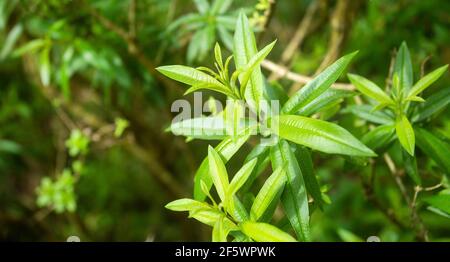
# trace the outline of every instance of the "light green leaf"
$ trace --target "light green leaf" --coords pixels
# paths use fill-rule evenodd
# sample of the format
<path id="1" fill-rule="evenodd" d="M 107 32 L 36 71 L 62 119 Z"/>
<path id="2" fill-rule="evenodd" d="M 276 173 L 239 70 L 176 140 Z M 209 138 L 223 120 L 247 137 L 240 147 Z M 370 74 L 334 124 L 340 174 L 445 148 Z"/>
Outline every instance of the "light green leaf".
<path id="1" fill-rule="evenodd" d="M 0 60 L 4 60 L 11 52 L 12 51 L 15 44 L 22 33 L 23 29 L 23 28 L 22 24 L 17 24 L 12 28 L 3 44 L 3 46 L 0 53 Z"/>
<path id="2" fill-rule="evenodd" d="M 285 232 L 272 225 L 265 223 L 245 222 L 240 225 L 240 227 L 243 233 L 250 237 L 254 240 L 260 242 L 297 242 L 292 236 Z"/>
<path id="3" fill-rule="evenodd" d="M 257 195 L 252 205 L 250 212 L 250 219 L 254 221 L 258 221 L 265 213 L 272 202 L 278 202 L 281 193 L 287 180 L 286 175 L 282 167 L 280 167 L 271 175 L 267 179 Z"/>
<path id="4" fill-rule="evenodd" d="M 228 193 L 228 197 L 230 198 L 235 194 L 236 194 L 238 190 L 242 187 L 247 180 L 248 178 L 251 174 L 257 162 L 256 158 L 252 160 L 244 164 L 244 165 L 236 174 L 233 178 L 229 186 Z"/>
<path id="5" fill-rule="evenodd" d="M 413 116 L 412 121 L 415 122 L 419 122 L 431 117 L 431 116 L 447 106 L 450 102 L 450 87 L 449 87 L 442 90 L 438 91 L 426 99 L 425 103 L 421 104 L 419 107 L 418 113 Z"/>
<path id="6" fill-rule="evenodd" d="M 373 150 L 375 150 L 384 147 L 394 140 L 395 126 L 393 125 L 382 125 L 375 128 L 364 135 L 361 140 L 363 143 Z"/>
<path id="7" fill-rule="evenodd" d="M 166 208 L 173 211 L 195 211 L 201 209 L 210 208 L 210 206 L 205 203 L 194 200 L 193 199 L 183 198 L 184 199 L 179 199 L 171 202 L 166 205 L 165 208 Z"/>
<path id="8" fill-rule="evenodd" d="M 209 9 L 210 11 L 210 5 L 208 1 L 206 0 L 194 0 L 194 2 L 197 8 L 200 13 L 204 14 L 208 12 Z"/>
<path id="9" fill-rule="evenodd" d="M 406 92 L 412 87 L 413 81 L 413 72 L 411 60 L 409 51 L 406 43 L 404 41 L 401 45 L 396 57 L 396 59 L 394 67 L 394 74 L 398 76 L 399 84 L 398 88 L 400 89 L 398 90 L 405 90 L 402 92 Z"/>
<path id="10" fill-rule="evenodd" d="M 405 115 L 403 115 L 398 118 L 397 118 L 395 126 L 396 129 L 396 133 L 399 140 L 404 149 L 412 156 L 414 156 L 415 140 L 414 130 L 413 129 L 408 119 Z"/>
<path id="11" fill-rule="evenodd" d="M 225 228 L 224 219 L 223 215 L 216 223 L 213 228 L 212 233 L 212 242 L 227 242 L 227 238 L 229 231 L 229 229 Z"/>
<path id="12" fill-rule="evenodd" d="M 353 135 L 343 128 L 335 124 L 324 121 L 301 116 L 291 115 L 286 115 L 282 116 L 273 117 L 273 123 L 271 127 L 272 131 L 283 138 L 301 145 L 323 152 L 333 154 L 338 154 L 358 156 L 377 156 L 374 152 L 368 148 L 357 139 Z"/>
<path id="13" fill-rule="evenodd" d="M 408 95 L 407 94 L 407 99 L 411 99 L 416 96 L 423 91 L 432 84 L 443 75 L 443 73 L 447 71 L 448 65 L 446 65 L 437 69 L 426 75 L 417 82 L 411 89 Z"/>
<path id="14" fill-rule="evenodd" d="M 241 135 L 237 137 L 233 138 L 234 137 L 228 137 L 222 141 L 219 145 L 217 145 L 215 149 L 221 156 L 224 163 L 228 162 L 228 161 L 241 147 L 248 139 L 251 136 L 248 134 L 244 135 Z M 213 183 L 211 177 L 209 173 L 209 165 L 208 158 L 205 158 L 202 162 L 200 166 L 195 175 L 194 182 L 194 199 L 202 201 L 207 197 L 202 191 L 200 182 L 202 179 L 209 189 Z"/>
<path id="15" fill-rule="evenodd" d="M 220 38 L 222 42 L 228 50 L 233 50 L 233 36 L 222 24 L 218 24 L 217 26 L 217 30 Z"/>
<path id="16" fill-rule="evenodd" d="M 240 76 L 241 86 L 241 95 L 244 96 L 246 87 L 247 87 L 248 82 L 255 68 L 260 66 L 260 64 L 267 56 L 273 48 L 276 42 L 276 40 L 270 44 L 265 47 L 249 60 L 247 64 L 243 70 L 242 76 Z"/>
<path id="17" fill-rule="evenodd" d="M 392 104 L 394 103 L 392 99 L 377 85 L 371 81 L 361 76 L 353 74 L 348 74 L 348 77 L 352 83 L 360 92 L 369 97 L 376 100 L 377 101 L 382 104 Z"/>
<path id="18" fill-rule="evenodd" d="M 415 128 L 415 132 L 417 136 L 417 144 L 422 151 L 428 156 L 432 158 L 444 171 L 446 175 L 450 178 L 450 163 L 449 159 L 450 153 L 450 145 L 444 141 L 443 141 L 430 132 L 424 129 L 420 128 Z"/>
<path id="19" fill-rule="evenodd" d="M 24 45 L 20 47 L 13 51 L 12 55 L 13 57 L 17 57 L 21 56 L 26 53 L 31 53 L 36 52 L 48 44 L 48 41 L 47 41 L 43 39 L 36 39 L 28 42 Z"/>
<path id="20" fill-rule="evenodd" d="M 219 139 L 219 140 L 223 139 L 227 136 L 226 127 L 224 120 L 222 116 L 215 116 L 211 117 L 203 117 L 188 119 L 173 123 L 170 128 L 173 134 L 189 137 L 194 139 L 215 140 Z"/>
<path id="21" fill-rule="evenodd" d="M 50 46 L 48 46 L 42 50 L 39 57 L 39 66 L 41 81 L 44 86 L 49 86 L 50 82 L 51 74 L 50 53 Z"/>
<path id="22" fill-rule="evenodd" d="M 222 14 L 226 12 L 232 4 L 233 0 L 215 0 L 211 8 L 211 13 L 214 14 Z"/>
<path id="23" fill-rule="evenodd" d="M 244 71 L 250 60 L 258 53 L 257 49 L 255 37 L 245 13 L 241 12 L 237 21 L 234 38 L 234 57 L 236 65 L 236 70 L 240 71 Z M 258 65 L 253 71 L 248 82 L 247 86 L 245 86 L 245 99 L 251 109 L 259 113 L 259 109 L 260 101 L 262 101 L 264 96 L 264 85 L 261 70 Z M 242 84 L 242 75 L 240 78 Z"/>
<path id="24" fill-rule="evenodd" d="M 355 93 L 350 91 L 334 89 L 328 89 L 322 94 L 310 103 L 300 109 L 297 114 L 304 116 L 310 116 L 321 111 L 332 107 L 338 104 L 345 98 L 350 97 L 355 95 Z"/>
<path id="25" fill-rule="evenodd" d="M 163 66 L 156 68 L 159 72 L 170 78 L 188 85 L 192 86 L 201 85 L 199 84 L 205 85 L 209 87 L 213 86 L 220 90 L 228 90 L 225 86 L 217 80 L 211 76 L 199 70 L 190 67 L 179 65 L 171 65 L 167 66 Z"/>
<path id="26" fill-rule="evenodd" d="M 394 122 L 393 118 L 389 115 L 384 112 L 380 111 L 373 111 L 372 107 L 369 105 L 352 105 L 343 110 L 344 113 L 351 113 L 363 119 L 374 123 L 386 125 L 393 124 Z"/>
<path id="27" fill-rule="evenodd" d="M 329 88 L 340 76 L 344 71 L 350 62 L 353 58 L 358 52 L 354 52 L 341 58 L 327 68 L 312 80 L 303 87 L 286 102 L 281 111 L 286 114 L 291 114 L 296 112 L 300 110 L 300 109 L 313 101 Z"/>
<path id="28" fill-rule="evenodd" d="M 271 148 L 271 153 L 272 168 L 276 170 L 284 167 L 287 179 L 287 182 L 282 197 L 282 203 L 286 214 L 298 238 L 302 241 L 310 241 L 309 215 L 308 199 L 306 189 L 301 171 L 296 158 L 291 149 L 288 142 L 284 140 L 280 140 L 278 144 Z"/>
<path id="29" fill-rule="evenodd" d="M 209 169 L 212 180 L 216 188 L 217 193 L 224 204 L 227 202 L 226 193 L 229 187 L 229 184 L 227 171 L 220 155 L 215 151 L 213 147 L 209 146 L 208 149 L 208 155 Z"/>

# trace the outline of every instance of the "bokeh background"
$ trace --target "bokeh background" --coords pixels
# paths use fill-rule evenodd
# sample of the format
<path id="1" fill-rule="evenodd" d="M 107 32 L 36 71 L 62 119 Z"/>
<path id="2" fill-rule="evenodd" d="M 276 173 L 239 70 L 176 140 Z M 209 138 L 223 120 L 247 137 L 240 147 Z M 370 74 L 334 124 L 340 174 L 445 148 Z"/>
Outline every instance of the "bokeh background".
<path id="1" fill-rule="evenodd" d="M 233 18 L 242 7 L 260 28 L 257 36 L 259 45 L 263 46 L 274 39 L 279 39 L 268 59 L 300 74 L 312 76 L 342 55 L 355 50 L 361 51 L 348 70 L 363 75 L 382 85 L 386 82 L 392 57 L 401 41 L 406 41 L 411 52 L 415 76 L 450 62 L 450 1 L 444 0 L 277 0 L 269 15 L 265 17 L 264 1 L 233 1 L 226 19 L 219 20 L 212 16 L 200 21 L 186 19 L 174 24 L 177 19 L 189 13 L 199 13 L 193 0 L 0 0 L 0 239 L 16 241 L 65 241 L 68 236 L 75 235 L 86 241 L 209 241 L 211 229 L 187 218 L 185 214 L 172 213 L 164 208 L 165 204 L 177 198 L 191 196 L 194 172 L 207 153 L 207 142 L 186 140 L 165 131 L 175 113 L 170 112 L 172 102 L 181 98 L 186 87 L 157 74 L 155 67 L 168 64 L 211 65 L 212 44 L 218 41 L 225 48 L 232 32 Z M 366 168 L 355 165 L 338 156 L 315 155 L 314 161 L 321 184 L 327 186 L 331 204 L 311 216 L 312 238 L 316 241 L 359 241 L 375 234 L 385 241 L 416 241 L 415 231 L 392 223 L 376 206 L 361 181 Z M 374 189 L 375 198 L 405 222 L 410 220 L 409 211 L 385 164 L 376 167 L 378 178 Z M 419 202 L 419 214 L 434 241 L 450 240 L 450 220 L 427 210 L 425 205 Z M 360 138 L 368 129 L 352 115 L 340 113 L 333 118 Z M 450 141 L 450 110 L 446 109 L 431 123 L 446 140 Z M 435 165 L 421 155 L 421 172 L 435 184 Z M 287 90 L 298 85 L 286 79 L 277 79 L 266 69 L 263 73 Z M 249 151 L 250 145 L 230 161 L 230 170 L 236 170 Z M 450 74 L 446 73 L 427 93 L 450 85 Z M 344 75 L 339 82 L 349 82 Z"/>

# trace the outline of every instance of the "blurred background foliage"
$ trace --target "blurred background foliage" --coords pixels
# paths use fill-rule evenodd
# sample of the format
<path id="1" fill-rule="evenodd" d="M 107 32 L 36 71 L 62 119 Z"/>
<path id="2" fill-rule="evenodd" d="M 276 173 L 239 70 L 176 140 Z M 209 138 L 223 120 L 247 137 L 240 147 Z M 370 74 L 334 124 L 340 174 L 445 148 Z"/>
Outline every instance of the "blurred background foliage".
<path id="1" fill-rule="evenodd" d="M 214 1 L 188 0 L 0 0 L 0 240 L 64 241 L 69 235 L 77 235 L 84 241 L 201 241 L 210 239 L 210 231 L 204 226 L 164 209 L 165 204 L 177 198 L 191 196 L 193 174 L 208 150 L 205 142 L 193 141 L 186 143 L 183 138 L 164 132 L 175 113 L 170 112 L 171 103 L 182 97 L 184 87 L 157 74 L 154 68 L 160 65 L 173 64 L 210 65 L 213 45 L 216 41 L 229 48 L 237 12 L 243 8 L 249 15 L 256 29 L 259 43 L 267 43 L 276 38 L 278 42 L 268 59 L 299 74 L 312 76 L 344 54 L 354 50 L 361 50 L 349 71 L 363 75 L 383 86 L 389 73 L 389 66 L 396 47 L 404 40 L 409 44 L 416 76 L 450 62 L 450 2 L 445 0 L 372 0 L 226 1 L 225 7 L 214 7 Z M 416 231 L 410 228 L 411 212 L 382 158 L 378 158 L 376 164 L 361 167 L 352 161 L 338 156 L 324 157 L 315 153 L 315 165 L 319 179 L 327 188 L 331 203 L 322 210 L 315 211 L 311 221 L 313 241 L 364 241 L 368 236 L 377 235 L 384 241 L 417 241 Z M 450 241 L 450 219 L 429 211 L 429 202 L 424 201 L 433 191 L 418 193 L 416 209 L 432 241 Z M 439 185 L 439 190 L 448 187 L 448 181 L 439 181 L 442 173 L 433 161 L 418 153 L 419 167 L 425 186 Z M 349 114 L 338 113 L 332 117 L 359 138 L 368 131 L 365 123 Z M 450 109 L 446 109 L 428 125 L 446 141 L 450 142 Z M 269 80 L 291 91 L 302 86 L 263 70 Z M 447 72 L 427 93 L 449 86 L 450 76 Z M 398 144 L 389 149 L 395 163 L 401 165 Z M 230 168 L 236 170 L 246 155 L 242 153 L 230 162 Z M 404 177 L 408 195 L 412 198 L 414 193 L 412 181 Z M 366 182 L 373 171 L 376 175 L 373 186 L 367 189 Z M 395 216 L 399 223 L 392 220 L 389 216 Z M 340 82 L 348 82 L 345 76 Z"/>

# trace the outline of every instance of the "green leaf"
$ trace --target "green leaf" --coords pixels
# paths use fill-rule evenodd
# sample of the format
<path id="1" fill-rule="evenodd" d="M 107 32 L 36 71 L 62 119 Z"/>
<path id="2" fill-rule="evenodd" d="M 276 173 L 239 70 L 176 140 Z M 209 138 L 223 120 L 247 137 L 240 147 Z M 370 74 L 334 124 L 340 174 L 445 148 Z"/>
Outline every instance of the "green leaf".
<path id="1" fill-rule="evenodd" d="M 229 187 L 229 184 L 227 171 L 220 155 L 215 151 L 213 147 L 209 146 L 208 149 L 208 157 L 209 169 L 212 180 L 216 188 L 218 194 L 223 203 L 227 203 L 226 193 Z"/>
<path id="2" fill-rule="evenodd" d="M 249 216 L 247 211 L 245 207 L 242 202 L 241 202 L 237 196 L 233 196 L 233 200 L 232 205 L 233 207 L 231 211 L 232 211 L 232 216 L 237 222 L 241 222 L 245 221 L 249 219 Z"/>
<path id="3" fill-rule="evenodd" d="M 50 82 L 51 74 L 50 53 L 50 46 L 48 46 L 41 51 L 39 60 L 39 64 L 40 68 L 39 67 L 40 73 L 41 81 L 44 86 L 49 86 Z"/>
<path id="4" fill-rule="evenodd" d="M 282 167 L 280 167 L 267 179 L 257 195 L 252 205 L 250 212 L 250 219 L 254 221 L 258 221 L 264 214 L 267 210 L 271 203 L 278 202 L 281 193 L 287 180 L 286 175 Z"/>
<path id="5" fill-rule="evenodd" d="M 396 133 L 399 140 L 404 149 L 412 156 L 414 156 L 415 140 L 414 130 L 413 129 L 408 119 L 405 115 L 401 115 L 403 116 L 398 117 L 396 121 L 395 127 L 396 129 Z"/>
<path id="6" fill-rule="evenodd" d="M 301 145 L 323 152 L 333 154 L 338 154 L 358 156 L 377 156 L 374 152 L 368 148 L 357 139 L 353 135 L 343 128 L 335 124 L 324 121 L 301 116 L 291 115 L 286 115 L 282 116 L 273 117 L 273 123 L 271 127 L 273 132 L 283 138 Z"/>
<path id="7" fill-rule="evenodd" d="M 228 50 L 233 50 L 233 36 L 225 27 L 220 24 L 217 25 L 217 30 L 220 38 L 222 42 Z"/>
<path id="8" fill-rule="evenodd" d="M 428 156 L 432 158 L 444 171 L 449 178 L 450 176 L 450 163 L 449 159 L 450 153 L 450 145 L 426 130 L 421 128 L 415 128 L 415 132 L 417 136 L 417 144 L 422 151 Z"/>
<path id="9" fill-rule="evenodd" d="M 402 41 L 402 43 L 396 57 L 396 59 L 394 67 L 394 74 L 398 75 L 399 84 L 398 88 L 401 90 L 405 90 L 402 92 L 406 92 L 412 87 L 413 81 L 413 72 L 411 60 L 409 51 L 406 43 Z"/>
<path id="10" fill-rule="evenodd" d="M 403 165 L 404 163 L 406 173 L 407 173 L 416 185 L 422 185 L 422 183 L 417 166 L 417 162 L 416 158 L 410 155 L 404 150 L 402 150 L 403 152 Z"/>
<path id="11" fill-rule="evenodd" d="M 210 6 L 207 0 L 194 0 L 194 2 L 197 8 L 200 13 L 204 14 L 208 12 L 209 9 L 210 11 Z"/>
<path id="12" fill-rule="evenodd" d="M 450 216 L 450 194 L 446 194 L 440 193 L 442 194 L 435 195 L 424 199 L 425 202 L 434 207 L 444 212 L 448 215 Z"/>
<path id="13" fill-rule="evenodd" d="M 375 128 L 364 135 L 361 139 L 362 142 L 367 146 L 373 150 L 375 150 L 384 147 L 394 140 L 394 136 L 395 130 L 395 126 L 393 125 L 382 125 Z"/>
<path id="14" fill-rule="evenodd" d="M 392 99 L 377 85 L 371 81 L 361 76 L 353 74 L 348 74 L 348 77 L 353 85 L 362 93 L 367 96 L 377 101 L 382 104 L 392 104 L 394 103 Z"/>
<path id="15" fill-rule="evenodd" d="M 322 198 L 322 194 L 319 183 L 318 184 L 317 178 L 314 172 L 313 165 L 310 150 L 306 148 L 301 146 L 297 146 L 296 154 L 299 164 L 300 169 L 304 180 L 307 191 L 313 198 L 318 207 L 322 208 L 324 203 Z"/>
<path id="16" fill-rule="evenodd" d="M 329 108 L 334 106 L 338 104 L 345 98 L 353 96 L 356 93 L 350 91 L 334 89 L 328 89 L 321 95 L 315 99 L 310 103 L 300 109 L 297 114 L 304 116 L 310 116 L 321 111 Z"/>
<path id="17" fill-rule="evenodd" d="M 192 199 L 184 198 L 183 199 L 179 199 L 166 204 L 165 208 L 166 208 L 173 211 L 195 211 L 200 209 L 211 208 L 206 203 L 200 202 Z"/>
<path id="18" fill-rule="evenodd" d="M 208 25 L 195 32 L 195 33 L 192 37 L 188 47 L 187 54 L 187 59 L 188 63 L 192 63 L 194 61 L 200 61 L 204 60 L 207 56 L 213 45 L 215 41 L 215 25 Z"/>
<path id="19" fill-rule="evenodd" d="M 20 47 L 13 51 L 12 55 L 13 57 L 17 57 L 21 56 L 26 53 L 32 53 L 36 52 L 48 44 L 48 41 L 47 41 L 43 39 L 36 39 L 28 42 L 24 45 Z"/>
<path id="20" fill-rule="evenodd" d="M 224 65 L 223 61 L 221 48 L 219 44 L 216 42 L 214 50 L 216 62 L 217 62 L 219 66 L 223 71 L 223 65 Z"/>
<path id="21" fill-rule="evenodd" d="M 384 112 L 380 111 L 373 111 L 372 107 L 369 105 L 351 105 L 353 106 L 348 106 L 344 111 L 343 109 L 343 113 L 351 113 L 358 117 L 371 122 L 379 124 L 386 125 L 393 124 L 394 122 L 393 118 L 389 115 Z"/>
<path id="22" fill-rule="evenodd" d="M 273 48 L 276 42 L 276 40 L 270 44 L 265 47 L 249 60 L 249 61 L 243 70 L 242 76 L 240 76 L 241 82 L 241 95 L 244 96 L 246 87 L 249 80 L 252 74 L 256 67 L 259 67 L 261 62 L 266 58 Z"/>
<path id="23" fill-rule="evenodd" d="M 297 242 L 292 236 L 285 232 L 272 225 L 265 223 L 245 222 L 240 225 L 240 227 L 243 233 L 250 237 L 254 240 L 260 242 Z"/>
<path id="24" fill-rule="evenodd" d="M 224 163 L 228 162 L 228 161 L 241 147 L 248 139 L 251 136 L 248 134 L 242 135 L 234 138 L 229 136 L 216 146 L 215 150 L 220 154 Z M 210 188 L 213 183 L 211 177 L 209 173 L 209 161 L 206 157 L 202 162 L 200 166 L 195 175 L 194 182 L 194 199 L 202 201 L 206 198 L 206 195 L 202 192 L 200 180 L 201 182 L 203 180 L 206 185 Z"/>
<path id="25" fill-rule="evenodd" d="M 168 66 L 163 66 L 156 68 L 159 72 L 168 77 L 175 80 L 191 86 L 197 86 L 201 84 L 206 86 L 209 88 L 213 87 L 219 90 L 228 90 L 225 86 L 217 80 L 211 76 L 199 70 L 190 67 L 179 65 L 172 65 Z"/>
<path id="26" fill-rule="evenodd" d="M 232 4 L 233 0 L 215 0 L 211 8 L 211 13 L 214 14 L 222 14 L 226 12 Z"/>
<path id="27" fill-rule="evenodd" d="M 438 91 L 426 99 L 425 103 L 421 104 L 419 107 L 418 113 L 413 116 L 412 121 L 415 122 L 419 122 L 425 120 L 431 116 L 447 106 L 450 102 L 450 87 L 449 87 L 442 90 Z"/>
<path id="28" fill-rule="evenodd" d="M 192 14 L 187 14 L 177 19 L 173 22 L 167 27 L 166 32 L 168 34 L 173 32 L 174 30 L 183 25 L 188 25 L 196 23 L 201 21 L 205 19 L 204 18 L 203 16 L 196 13 L 194 14 L 190 13 Z"/>
<path id="29" fill-rule="evenodd" d="M 257 53 L 257 47 L 255 37 L 245 13 L 241 12 L 237 21 L 234 37 L 234 57 L 236 65 L 236 70 L 240 71 L 244 71 L 251 60 Z M 244 96 L 246 101 L 251 109 L 259 113 L 259 109 L 260 101 L 262 101 L 264 96 L 264 85 L 261 70 L 259 66 L 256 66 L 252 72 L 249 80 L 247 86 L 243 87 L 245 90 Z M 242 82 L 242 76 L 240 76 L 241 84 Z"/>
<path id="30" fill-rule="evenodd" d="M 251 174 L 257 162 L 256 158 L 244 164 L 244 166 L 236 173 L 231 182 L 229 186 L 228 193 L 228 197 L 230 198 L 235 194 L 236 194 L 239 189 L 243 186 Z"/>
<path id="31" fill-rule="evenodd" d="M 310 241 L 309 216 L 309 210 L 307 193 L 302 174 L 296 158 L 291 149 L 288 142 L 284 140 L 280 140 L 278 144 L 271 148 L 271 154 L 272 168 L 276 170 L 284 167 L 287 179 L 287 182 L 282 197 L 282 202 L 286 214 L 298 238 L 302 241 Z"/>
<path id="32" fill-rule="evenodd" d="M 244 162 L 245 163 L 246 163 L 253 160 L 253 159 L 257 159 L 256 167 L 254 169 L 244 185 L 243 185 L 241 190 L 244 192 L 247 192 L 253 184 L 253 183 L 258 176 L 263 172 L 264 172 L 269 163 L 269 160 L 270 146 L 263 144 L 259 143 L 261 144 L 256 145 L 252 150 L 247 156 Z"/>
<path id="33" fill-rule="evenodd" d="M 312 80 L 303 87 L 286 102 L 281 111 L 286 114 L 291 114 L 296 112 L 313 101 L 328 89 L 340 76 L 344 71 L 350 62 L 353 58 L 358 52 L 354 52 L 341 58 L 327 68 Z"/>
<path id="34" fill-rule="evenodd" d="M 22 24 L 17 24 L 12 28 L 3 44 L 3 46 L 0 53 L 0 60 L 4 60 L 11 52 L 12 51 L 15 44 L 22 33 L 23 29 L 23 28 Z"/>
<path id="35" fill-rule="evenodd" d="M 212 117 L 203 117 L 188 119 L 172 123 L 170 129 L 174 135 L 180 136 L 178 135 L 189 137 L 194 139 L 215 140 L 220 139 L 218 140 L 224 139 L 227 135 L 226 126 L 224 120 L 222 116 L 214 116 Z"/>
<path id="36" fill-rule="evenodd" d="M 426 75 L 417 82 L 412 88 L 409 93 L 407 97 L 407 99 L 411 99 L 416 96 L 423 91 L 441 77 L 443 73 L 447 71 L 448 65 L 446 65 L 437 69 Z"/>
<path id="37" fill-rule="evenodd" d="M 212 241 L 215 242 L 227 242 L 227 237 L 230 230 L 226 228 L 225 229 L 224 219 L 223 215 L 215 224 L 212 231 Z"/>

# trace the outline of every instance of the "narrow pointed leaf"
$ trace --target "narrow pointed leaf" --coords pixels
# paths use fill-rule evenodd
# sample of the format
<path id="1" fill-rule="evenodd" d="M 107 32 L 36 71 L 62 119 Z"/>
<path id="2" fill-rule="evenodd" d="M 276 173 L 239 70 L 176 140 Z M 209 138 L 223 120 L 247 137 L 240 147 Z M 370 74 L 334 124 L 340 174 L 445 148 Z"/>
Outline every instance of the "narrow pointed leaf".
<path id="1" fill-rule="evenodd" d="M 411 178 L 416 185 L 420 185 L 422 184 L 421 180 L 417 166 L 417 162 L 416 158 L 410 155 L 404 150 L 402 150 L 403 152 L 402 157 L 403 155 L 403 161 L 407 175 Z"/>
<path id="2" fill-rule="evenodd" d="M 396 133 L 399 140 L 404 149 L 412 156 L 414 156 L 415 140 L 414 130 L 413 129 L 408 119 L 405 115 L 403 115 L 397 119 L 395 127 L 396 127 Z"/>
<path id="3" fill-rule="evenodd" d="M 286 102 L 282 109 L 282 113 L 289 114 L 294 113 L 311 102 L 318 97 L 324 92 L 337 80 L 347 67 L 350 62 L 357 53 L 358 52 L 354 52 L 339 59 L 334 63 L 327 68 L 312 80 L 303 87 Z"/>
<path id="4" fill-rule="evenodd" d="M 335 124 L 324 121 L 301 116 L 291 115 L 285 115 L 283 116 L 278 116 L 273 118 L 273 125 L 271 128 L 273 132 L 283 138 L 298 144 L 306 146 L 312 149 L 331 154 L 338 154 L 358 156 L 377 156 L 374 152 L 363 144 L 345 129 Z"/>
<path id="5" fill-rule="evenodd" d="M 212 117 L 203 117 L 188 119 L 182 121 L 176 122 L 171 125 L 170 129 L 172 133 L 178 136 L 184 136 L 189 137 L 194 139 L 215 140 L 222 140 L 227 136 L 226 127 L 224 120 L 222 116 L 216 116 Z"/>
<path id="6" fill-rule="evenodd" d="M 230 197 L 234 195 L 244 184 L 247 180 L 248 178 L 251 174 L 257 162 L 256 158 L 246 163 L 236 174 L 233 178 L 229 186 L 228 192 L 228 196 Z"/>
<path id="7" fill-rule="evenodd" d="M 257 49 L 255 37 L 245 13 L 241 12 L 237 21 L 234 38 L 234 56 L 237 70 L 244 70 L 249 62 L 257 53 Z M 244 98 L 252 110 L 259 112 L 259 105 L 264 96 L 264 85 L 261 70 L 259 66 L 256 66 L 252 72 L 249 80 L 247 86 L 243 87 L 245 90 Z M 240 77 L 241 82 L 242 84 L 242 77 Z"/>
<path id="8" fill-rule="evenodd" d="M 258 242 L 297 242 L 292 236 L 285 232 L 284 232 L 276 227 L 266 223 L 245 222 L 240 225 L 241 230 L 248 236 L 254 240 Z"/>
<path id="9" fill-rule="evenodd" d="M 373 108 L 369 105 L 353 105 L 348 107 L 342 112 L 347 113 L 351 113 L 363 119 L 371 122 L 374 123 L 386 125 L 393 124 L 394 122 L 393 118 L 389 115 L 381 111 L 373 111 Z"/>
<path id="10" fill-rule="evenodd" d="M 362 93 L 367 96 L 383 104 L 393 104 L 393 100 L 377 85 L 371 81 L 361 76 L 353 74 L 348 74 L 348 77 L 353 85 Z"/>
<path id="11" fill-rule="evenodd" d="M 367 146 L 373 150 L 376 150 L 384 147 L 394 140 L 395 129 L 395 125 L 382 125 L 375 128 L 364 135 L 361 139 L 362 142 Z"/>
<path id="12" fill-rule="evenodd" d="M 450 145 L 437 137 L 432 133 L 424 129 L 420 128 L 414 128 L 417 136 L 417 144 L 422 151 L 428 156 L 432 158 L 438 165 L 440 167 L 444 170 L 445 174 L 450 178 L 450 163 L 449 159 L 450 153 Z"/>
<path id="13" fill-rule="evenodd" d="M 225 229 L 224 221 L 224 217 L 221 217 L 216 223 L 213 228 L 212 233 L 212 241 L 215 242 L 227 242 L 227 236 L 229 232 L 229 231 L 226 227 Z"/>
<path id="14" fill-rule="evenodd" d="M 215 151 L 213 147 L 209 146 L 208 149 L 208 157 L 209 169 L 212 180 L 216 188 L 218 194 L 222 202 L 226 203 L 226 193 L 228 189 L 229 185 L 228 176 L 227 171 L 220 155 Z"/>
<path id="15" fill-rule="evenodd" d="M 163 66 L 156 68 L 159 72 L 172 79 L 183 83 L 192 86 L 194 86 L 202 84 L 206 85 L 215 86 L 220 89 L 228 89 L 224 85 L 217 80 L 211 76 L 199 70 L 190 67 L 179 65 L 170 65 L 168 66 Z"/>
<path id="16" fill-rule="evenodd" d="M 255 68 L 260 66 L 260 64 L 267 56 L 273 48 L 276 42 L 276 40 L 270 44 L 265 47 L 261 50 L 249 60 L 247 64 L 243 70 L 243 74 L 240 78 L 241 80 L 242 88 L 241 95 L 245 94 L 245 89 L 247 86 L 249 80 Z"/>
<path id="17" fill-rule="evenodd" d="M 250 219 L 254 221 L 258 221 L 265 213 L 272 202 L 278 202 L 280 194 L 283 189 L 287 179 L 284 170 L 280 167 L 267 179 L 257 195 L 254 201 L 250 211 Z"/>
<path id="18" fill-rule="evenodd" d="M 206 204 L 192 199 L 182 198 L 184 199 L 179 199 L 171 202 L 166 205 L 165 208 L 166 208 L 173 211 L 193 211 L 201 209 L 209 208 L 209 205 Z"/>
<path id="19" fill-rule="evenodd" d="M 407 46 L 405 42 L 403 42 L 400 47 L 397 54 L 396 59 L 394 66 L 394 74 L 398 75 L 399 84 L 398 88 L 401 90 L 405 90 L 402 92 L 407 92 L 412 87 L 413 81 L 413 72 L 411 60 L 409 51 Z"/>
<path id="20" fill-rule="evenodd" d="M 304 179 L 305 184 L 307 191 L 313 198 L 318 207 L 322 209 L 324 202 L 322 198 L 322 193 L 320 189 L 320 186 L 313 168 L 313 164 L 311 155 L 310 150 L 306 148 L 301 146 L 297 146 L 296 154 L 301 172 Z"/>
<path id="21" fill-rule="evenodd" d="M 215 0 L 211 8 L 211 13 L 214 14 L 222 14 L 226 12 L 232 4 L 233 0 Z"/>
<path id="22" fill-rule="evenodd" d="M 208 0 L 194 0 L 194 2 L 199 12 L 203 14 L 209 12 L 207 11 L 211 8 L 210 7 Z"/>
<path id="23" fill-rule="evenodd" d="M 412 117 L 413 122 L 419 122 L 425 120 L 446 107 L 450 102 L 450 87 L 448 87 L 435 93 L 426 99 L 426 101 L 422 104 L 419 107 L 418 113 Z"/>
<path id="24" fill-rule="evenodd" d="M 279 168 L 284 168 L 287 180 L 285 188 L 281 198 L 285 212 L 299 240 L 304 241 L 310 241 L 309 212 L 308 199 L 303 177 L 296 158 L 291 149 L 288 142 L 284 140 L 280 140 L 278 144 L 271 148 L 271 155 L 272 167 L 275 171 Z"/>
<path id="25" fill-rule="evenodd" d="M 432 84 L 438 79 L 447 71 L 448 65 L 446 65 L 437 69 L 426 75 L 417 82 L 411 89 L 407 97 L 411 98 L 417 95 L 423 91 Z"/>
<path id="26" fill-rule="evenodd" d="M 224 163 L 228 162 L 228 161 L 242 146 L 246 142 L 250 136 L 249 134 L 244 134 L 246 135 L 241 135 L 235 138 L 229 137 L 223 140 L 220 144 L 215 147 L 215 149 L 221 156 Z M 212 179 L 209 173 L 209 164 L 207 156 L 202 162 L 194 177 L 194 199 L 202 201 L 206 198 L 206 195 L 202 192 L 201 185 L 200 181 L 204 181 L 208 188 L 209 189 L 213 185 Z"/>
<path id="27" fill-rule="evenodd" d="M 350 97 L 355 95 L 355 93 L 350 91 L 334 89 L 329 89 L 325 91 L 325 92 L 310 103 L 300 109 L 297 114 L 304 116 L 310 116 L 323 110 L 325 110 L 338 104 L 345 98 Z"/>

